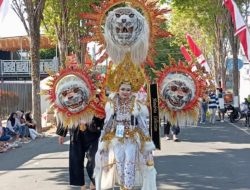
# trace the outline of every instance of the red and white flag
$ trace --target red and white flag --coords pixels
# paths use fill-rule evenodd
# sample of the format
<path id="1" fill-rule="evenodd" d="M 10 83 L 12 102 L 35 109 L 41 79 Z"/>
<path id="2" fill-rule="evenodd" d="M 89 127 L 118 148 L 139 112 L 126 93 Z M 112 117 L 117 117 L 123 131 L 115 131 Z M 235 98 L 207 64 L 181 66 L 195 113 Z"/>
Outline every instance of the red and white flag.
<path id="1" fill-rule="evenodd" d="M 192 62 L 192 57 L 191 56 L 186 49 L 185 46 L 181 45 L 180 50 L 182 54 L 188 63 L 191 64 Z M 195 64 L 192 64 L 192 70 L 193 72 L 197 70 L 197 68 Z"/>
<path id="2" fill-rule="evenodd" d="M 236 3 L 232 0 L 224 0 L 224 4 L 230 13 L 234 24 L 235 31 L 235 35 L 238 35 L 239 38 L 245 54 L 248 60 L 250 61 L 250 34 L 243 18 L 238 8 Z"/>
<path id="3" fill-rule="evenodd" d="M 192 38 L 189 34 L 186 34 L 186 38 L 192 52 L 195 56 L 197 59 L 198 63 L 200 63 L 204 68 L 205 66 L 205 70 L 208 72 L 210 72 L 210 68 L 207 62 L 206 61 L 204 56 L 199 48 Z"/>
<path id="4" fill-rule="evenodd" d="M 0 0 L 0 21 L 1 23 L 4 19 L 9 9 L 10 5 L 10 4 L 9 0 Z"/>
<path id="5" fill-rule="evenodd" d="M 187 51 L 185 47 L 186 46 L 181 45 L 180 50 L 184 57 L 188 63 L 192 62 L 192 59 L 190 55 Z"/>

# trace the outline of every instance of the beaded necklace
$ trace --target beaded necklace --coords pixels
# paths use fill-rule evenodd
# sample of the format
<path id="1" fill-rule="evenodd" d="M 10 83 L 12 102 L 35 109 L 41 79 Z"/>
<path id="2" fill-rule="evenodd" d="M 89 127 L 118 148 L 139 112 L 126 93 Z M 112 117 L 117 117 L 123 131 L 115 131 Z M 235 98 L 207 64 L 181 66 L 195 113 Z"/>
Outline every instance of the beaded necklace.
<path id="1" fill-rule="evenodd" d="M 118 94 L 114 99 L 113 103 L 114 105 L 114 113 L 117 113 L 118 111 L 119 110 L 121 114 L 125 114 L 129 112 L 131 114 L 133 112 L 134 108 L 135 96 L 133 96 L 130 98 L 126 100 L 122 100 L 119 96 Z"/>

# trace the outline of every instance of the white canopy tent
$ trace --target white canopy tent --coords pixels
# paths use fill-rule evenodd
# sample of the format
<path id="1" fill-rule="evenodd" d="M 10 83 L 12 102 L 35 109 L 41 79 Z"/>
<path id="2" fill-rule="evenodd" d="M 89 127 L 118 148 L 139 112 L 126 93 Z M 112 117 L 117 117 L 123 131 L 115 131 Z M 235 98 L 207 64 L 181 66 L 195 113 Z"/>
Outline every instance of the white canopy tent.
<path id="1" fill-rule="evenodd" d="M 6 16 L 5 17 L 1 22 L 0 20 L 0 38 L 8 37 L 19 36 L 27 36 L 27 32 L 26 32 L 22 22 L 21 21 L 12 8 L 9 8 L 9 9 Z"/>

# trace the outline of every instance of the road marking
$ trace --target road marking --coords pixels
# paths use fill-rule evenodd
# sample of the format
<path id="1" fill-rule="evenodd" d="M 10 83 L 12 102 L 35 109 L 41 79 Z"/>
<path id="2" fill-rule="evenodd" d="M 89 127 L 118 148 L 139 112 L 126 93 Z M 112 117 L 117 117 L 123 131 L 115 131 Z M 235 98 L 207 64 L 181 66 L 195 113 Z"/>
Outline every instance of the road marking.
<path id="1" fill-rule="evenodd" d="M 229 122 L 227 122 L 236 128 L 244 132 L 249 135 L 250 135 L 250 132 L 246 130 L 245 130 L 238 126 L 233 123 Z"/>

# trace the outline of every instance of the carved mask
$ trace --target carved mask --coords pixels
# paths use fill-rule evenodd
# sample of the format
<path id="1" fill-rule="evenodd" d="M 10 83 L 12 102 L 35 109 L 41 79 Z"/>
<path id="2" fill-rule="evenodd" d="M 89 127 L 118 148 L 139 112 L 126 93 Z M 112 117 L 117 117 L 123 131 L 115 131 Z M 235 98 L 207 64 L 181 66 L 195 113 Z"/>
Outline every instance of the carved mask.
<path id="1" fill-rule="evenodd" d="M 90 91 L 87 86 L 85 82 L 80 78 L 74 75 L 68 75 L 61 79 L 58 83 L 56 89 L 56 99 L 57 103 L 60 107 L 65 108 L 70 112 L 75 113 L 82 111 L 87 105 L 89 101 L 90 97 Z"/>
<path id="2" fill-rule="evenodd" d="M 161 96 L 164 101 L 170 109 L 175 110 L 180 110 L 184 108 L 194 97 L 195 93 L 195 86 L 194 82 L 191 78 L 186 75 L 182 73 L 169 73 L 165 78 L 163 84 L 161 88 Z"/>

